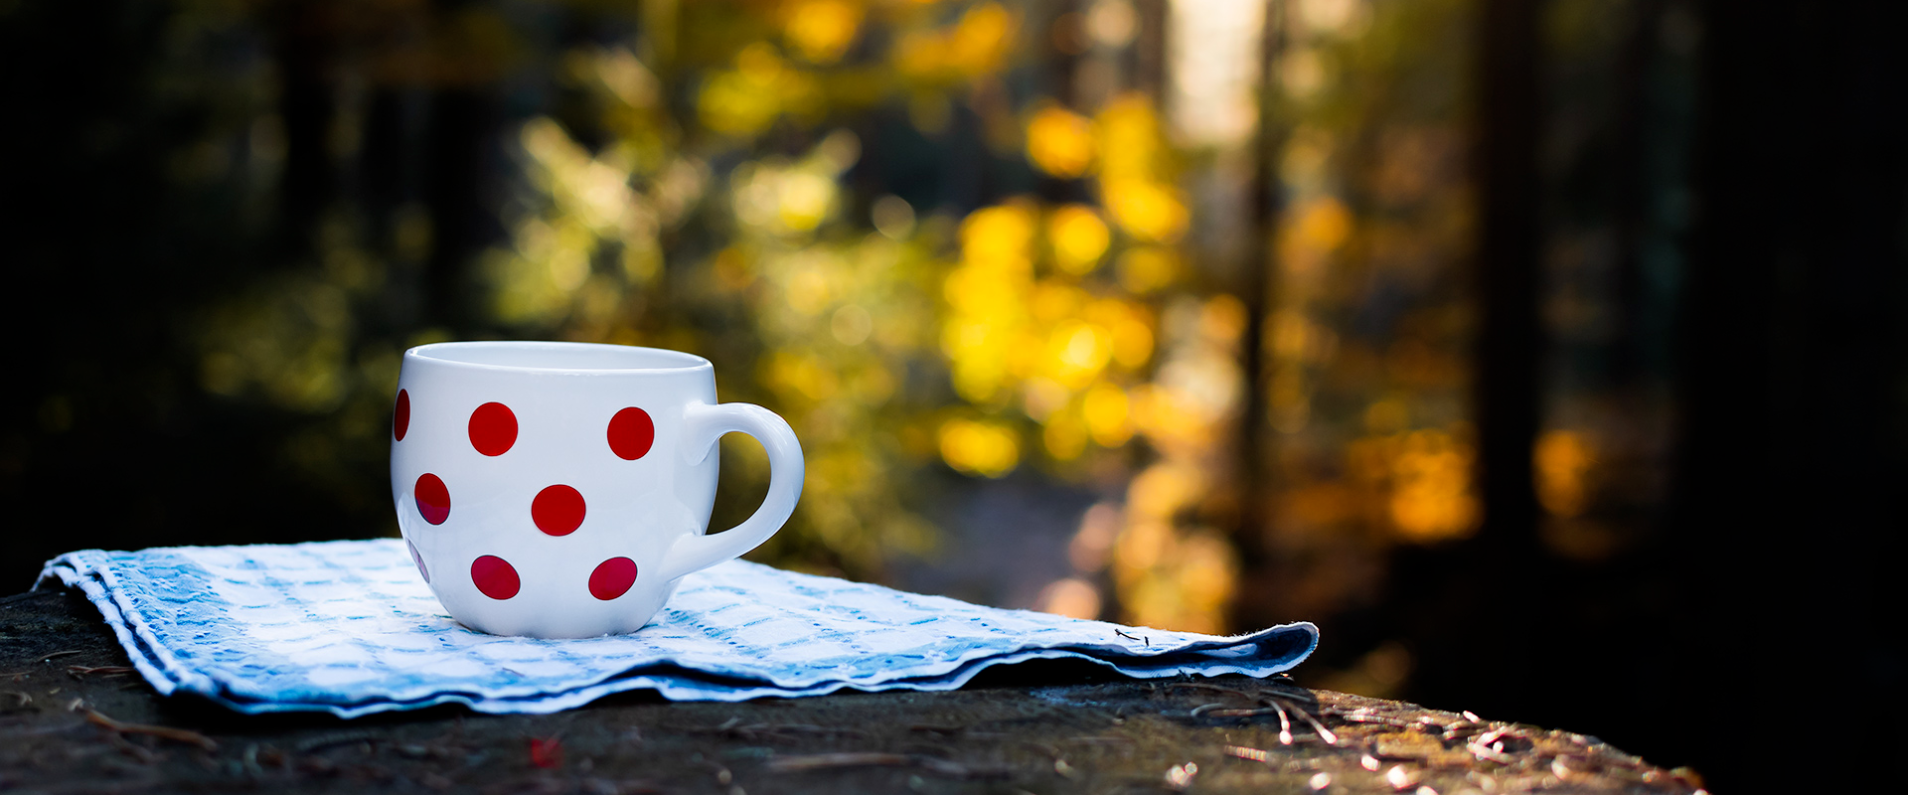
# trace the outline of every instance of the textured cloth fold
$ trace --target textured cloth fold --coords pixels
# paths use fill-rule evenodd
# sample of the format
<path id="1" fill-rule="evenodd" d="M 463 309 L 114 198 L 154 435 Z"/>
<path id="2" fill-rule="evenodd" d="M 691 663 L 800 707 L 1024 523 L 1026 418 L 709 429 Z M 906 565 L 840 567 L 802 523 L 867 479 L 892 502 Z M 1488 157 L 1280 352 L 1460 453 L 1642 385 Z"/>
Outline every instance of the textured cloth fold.
<path id="1" fill-rule="evenodd" d="M 1232 674 L 1266 676 L 1293 668 L 1314 650 L 1318 630 L 1309 623 L 1289 624 L 1235 637 L 1141 629 L 1025 611 L 1000 609 L 732 560 L 688 576 L 650 625 L 634 634 L 569 640 L 489 636 L 452 621 L 419 577 L 399 539 L 280 545 L 156 548 L 133 552 L 82 550 L 49 560 L 39 579 L 79 588 L 100 609 L 139 672 L 161 693 L 193 692 L 241 712 L 323 711 L 346 717 L 457 702 L 487 713 L 547 713 L 572 708 L 613 693 L 650 688 L 671 700 L 721 700 L 818 695 L 840 690 L 957 689 L 984 668 L 1036 659 L 1084 659 L 1137 678 Z"/>

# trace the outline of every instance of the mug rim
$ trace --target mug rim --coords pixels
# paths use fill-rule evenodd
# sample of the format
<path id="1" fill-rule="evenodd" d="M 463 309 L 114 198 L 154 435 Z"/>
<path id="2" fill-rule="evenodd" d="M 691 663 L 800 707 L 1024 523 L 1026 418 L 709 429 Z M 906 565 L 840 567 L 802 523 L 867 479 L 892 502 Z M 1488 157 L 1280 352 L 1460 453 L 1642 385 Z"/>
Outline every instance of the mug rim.
<path id="1" fill-rule="evenodd" d="M 684 373 L 713 369 L 712 363 L 704 357 L 677 350 L 628 345 L 563 341 L 494 340 L 490 341 L 457 341 L 433 343 L 412 347 L 405 351 L 404 357 L 457 368 L 503 372 L 585 374 Z M 454 351 L 482 352 L 489 351 L 535 352 L 542 351 L 596 352 L 611 355 L 628 355 L 659 356 L 675 363 L 658 366 L 548 366 L 483 362 L 449 356 Z"/>

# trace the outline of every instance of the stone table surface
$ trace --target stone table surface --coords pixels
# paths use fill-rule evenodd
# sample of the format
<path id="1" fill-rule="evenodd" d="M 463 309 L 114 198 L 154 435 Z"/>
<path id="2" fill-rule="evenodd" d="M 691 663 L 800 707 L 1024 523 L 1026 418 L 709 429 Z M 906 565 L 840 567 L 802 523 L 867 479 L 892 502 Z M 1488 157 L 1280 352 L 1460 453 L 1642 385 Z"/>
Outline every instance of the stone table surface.
<path id="1" fill-rule="evenodd" d="M 92 605 L 72 590 L 50 589 L 0 599 L 0 792 L 246 792 L 711 793 L 717 795 L 820 792 L 969 793 L 1274 792 L 1310 793 L 1701 792 L 1693 773 L 1662 770 L 1587 736 L 1298 686 L 1288 679 L 1212 678 L 1141 681 L 1112 677 L 1087 664 L 1046 662 L 996 669 L 959 692 L 847 694 L 741 703 L 666 702 L 650 694 L 625 694 L 557 715 L 483 715 L 447 707 L 346 721 L 319 714 L 243 716 L 194 697 L 161 698 L 136 674 Z"/>

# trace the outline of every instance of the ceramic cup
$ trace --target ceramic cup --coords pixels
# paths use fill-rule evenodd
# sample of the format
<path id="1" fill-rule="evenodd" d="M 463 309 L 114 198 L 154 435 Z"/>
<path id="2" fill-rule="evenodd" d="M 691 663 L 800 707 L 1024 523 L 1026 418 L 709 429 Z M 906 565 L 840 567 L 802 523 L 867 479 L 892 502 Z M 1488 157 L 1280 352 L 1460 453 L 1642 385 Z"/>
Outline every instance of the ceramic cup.
<path id="1" fill-rule="evenodd" d="M 420 573 L 451 616 L 468 627 L 493 634 L 565 638 L 634 632 L 651 620 L 685 574 L 737 557 L 778 532 L 798 502 L 804 479 L 804 456 L 789 424 L 767 409 L 747 404 L 717 404 L 712 363 L 682 352 L 613 345 L 548 342 L 463 342 L 417 346 L 404 354 L 394 412 L 391 475 L 400 528 Z M 732 431 L 747 433 L 763 443 L 772 469 L 767 498 L 753 516 L 732 530 L 706 535 L 717 485 L 719 436 Z"/>

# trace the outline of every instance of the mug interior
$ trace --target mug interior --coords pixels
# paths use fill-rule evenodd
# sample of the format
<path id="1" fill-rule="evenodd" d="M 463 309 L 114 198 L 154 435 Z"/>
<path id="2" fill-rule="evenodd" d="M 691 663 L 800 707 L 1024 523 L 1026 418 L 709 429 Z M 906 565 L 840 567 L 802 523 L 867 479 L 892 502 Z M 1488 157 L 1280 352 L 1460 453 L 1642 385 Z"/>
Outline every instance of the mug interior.
<path id="1" fill-rule="evenodd" d="M 408 353 L 426 359 L 474 366 L 546 371 L 676 371 L 711 367 L 710 363 L 700 356 L 671 350 L 607 344 L 565 342 L 486 341 L 438 343 L 415 347 Z"/>

